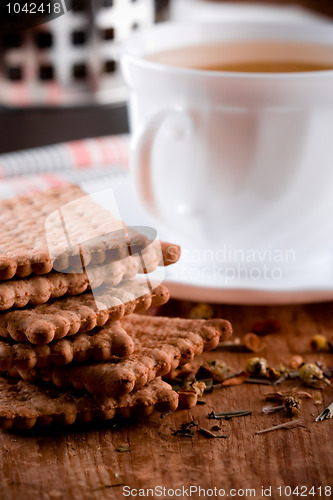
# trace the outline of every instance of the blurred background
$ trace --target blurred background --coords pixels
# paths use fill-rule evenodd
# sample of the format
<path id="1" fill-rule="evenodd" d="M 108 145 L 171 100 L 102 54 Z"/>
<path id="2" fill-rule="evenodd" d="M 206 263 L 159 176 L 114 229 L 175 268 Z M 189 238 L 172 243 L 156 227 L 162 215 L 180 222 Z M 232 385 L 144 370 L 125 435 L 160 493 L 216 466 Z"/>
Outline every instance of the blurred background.
<path id="1" fill-rule="evenodd" d="M 253 2 L 239 0 L 234 2 L 217 0 L 60 0 L 65 13 L 60 17 L 28 29 L 17 31 L 8 25 L 1 26 L 0 47 L 0 153 L 3 153 L 86 138 L 128 133 L 128 125 L 126 105 L 127 93 L 122 80 L 116 55 L 116 47 L 134 31 L 143 29 L 154 23 L 168 20 L 191 21 L 206 21 L 222 19 L 281 20 L 288 22 L 322 21 L 333 17 L 333 0 L 257 0 Z"/>

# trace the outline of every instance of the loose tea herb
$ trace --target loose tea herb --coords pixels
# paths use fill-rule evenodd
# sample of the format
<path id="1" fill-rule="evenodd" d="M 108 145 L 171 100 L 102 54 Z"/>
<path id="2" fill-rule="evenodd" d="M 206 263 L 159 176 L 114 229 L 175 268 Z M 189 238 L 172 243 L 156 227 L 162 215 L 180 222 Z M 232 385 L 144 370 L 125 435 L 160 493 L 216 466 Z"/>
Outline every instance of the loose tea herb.
<path id="1" fill-rule="evenodd" d="M 273 385 L 278 385 L 287 380 L 298 378 L 299 378 L 300 374 L 299 370 L 293 370 L 291 371 L 285 371 L 278 379 L 273 382 Z"/>
<path id="2" fill-rule="evenodd" d="M 247 362 L 245 366 L 245 371 L 251 375 L 265 377 L 266 375 L 268 366 L 267 365 L 267 360 L 264 358 L 253 357 L 255 358 L 250 358 Z"/>
<path id="3" fill-rule="evenodd" d="M 316 419 L 315 421 L 318 422 L 328 419 L 332 418 L 333 416 L 333 401 Z"/>
<path id="4" fill-rule="evenodd" d="M 221 385 L 222 387 L 235 386 L 240 385 L 247 381 L 249 379 L 250 375 L 246 372 L 241 372 L 232 377 L 231 377 L 225 380 Z"/>
<path id="5" fill-rule="evenodd" d="M 251 377 L 246 380 L 245 379 L 245 383 L 253 384 L 264 385 L 272 385 L 272 382 L 266 379 L 264 379 Z"/>
<path id="6" fill-rule="evenodd" d="M 297 370 L 304 362 L 303 357 L 299 355 L 294 355 L 289 359 L 288 364 L 289 368 L 290 368 L 293 370 Z"/>
<path id="7" fill-rule="evenodd" d="M 131 452 L 131 450 L 129 446 L 127 445 L 120 445 L 116 450 L 117 452 L 122 453 L 127 452 Z"/>
<path id="8" fill-rule="evenodd" d="M 241 338 L 234 338 L 233 340 L 221 342 L 219 343 L 218 348 L 219 350 L 227 352 L 259 352 L 264 349 L 264 344 L 260 338 L 254 333 L 250 332 L 250 333 L 245 334 L 241 342 Z"/>
<path id="9" fill-rule="evenodd" d="M 323 403 L 323 401 L 321 392 L 316 392 L 315 397 L 314 405 L 315 404 L 317 406 L 321 406 Z"/>
<path id="10" fill-rule="evenodd" d="M 329 379 L 333 378 L 333 367 L 331 366 L 326 366 L 316 361 L 315 363 L 322 371 L 325 378 Z"/>
<path id="11" fill-rule="evenodd" d="M 243 342 L 246 348 L 251 352 L 259 352 L 263 350 L 264 346 L 264 344 L 262 340 L 254 333 L 251 332 L 246 334 L 243 338 Z"/>
<path id="12" fill-rule="evenodd" d="M 279 391 L 271 393 L 266 394 L 265 400 L 280 403 L 282 403 L 285 397 L 296 397 L 301 398 L 312 399 L 312 395 L 309 393 L 305 391 L 301 391 L 296 389 L 292 389 L 292 391 Z"/>
<path id="13" fill-rule="evenodd" d="M 172 412 L 173 414 L 172 410 L 171 412 L 167 412 L 161 413 L 160 418 L 164 419 L 165 418 L 171 414 Z"/>
<path id="14" fill-rule="evenodd" d="M 193 427 L 198 427 L 198 423 L 196 421 L 192 420 L 191 421 L 184 423 L 181 424 L 180 428 L 176 430 L 172 430 L 172 435 L 177 436 L 190 437 L 194 437 L 194 434 L 192 430 Z"/>
<path id="15" fill-rule="evenodd" d="M 218 420 L 223 419 L 229 420 L 235 417 L 245 416 L 253 414 L 252 410 L 237 410 L 239 411 L 221 412 L 215 412 L 213 411 L 209 413 L 208 418 L 210 419 L 214 419 Z"/>
<path id="16" fill-rule="evenodd" d="M 206 437 L 213 438 L 225 438 L 223 439 L 230 437 L 227 435 L 219 434 L 215 434 L 209 430 L 201 427 L 199 427 L 198 432 L 206 436 Z"/>
<path id="17" fill-rule="evenodd" d="M 330 386 L 330 381 L 324 377 L 323 371 L 317 365 L 310 363 L 306 363 L 301 366 L 299 372 L 299 376 L 301 381 L 307 385 L 311 387 L 318 388 L 324 383 Z"/>
<path id="18" fill-rule="evenodd" d="M 263 409 L 263 413 L 275 413 L 279 411 L 285 410 L 288 416 L 293 417 L 298 415 L 299 414 L 299 410 L 301 406 L 301 401 L 297 398 L 293 396 L 287 396 L 282 398 L 281 398 L 279 402 L 282 403 L 278 406 L 272 407 L 264 407 Z"/>
<path id="19" fill-rule="evenodd" d="M 255 435 L 256 434 L 261 434 L 270 432 L 281 429 L 289 429 L 297 427 L 305 427 L 301 420 L 293 420 L 288 422 L 273 426 L 262 430 L 256 431 Z"/>
<path id="20" fill-rule="evenodd" d="M 317 334 L 310 339 L 310 346 L 313 351 L 318 352 L 326 352 L 330 350 L 329 342 L 327 338 L 323 335 Z"/>
<path id="21" fill-rule="evenodd" d="M 228 367 L 226 363 L 220 360 L 215 360 L 213 361 L 209 361 L 207 362 L 207 366 L 210 370 L 212 374 L 214 381 L 219 382 L 223 382 L 230 373 L 231 371 L 229 367 Z"/>

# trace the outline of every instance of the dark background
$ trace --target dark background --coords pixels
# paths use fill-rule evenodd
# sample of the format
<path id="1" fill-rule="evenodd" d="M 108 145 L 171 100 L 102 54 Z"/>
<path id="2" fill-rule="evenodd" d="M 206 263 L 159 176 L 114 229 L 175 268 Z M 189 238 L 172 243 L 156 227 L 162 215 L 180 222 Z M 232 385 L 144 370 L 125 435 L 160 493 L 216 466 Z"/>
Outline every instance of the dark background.
<path id="1" fill-rule="evenodd" d="M 119 103 L 114 105 L 103 106 L 91 105 L 86 107 L 58 108 L 43 108 L 11 109 L 0 106 L 0 153 L 39 146 L 87 137 L 101 136 L 128 132 L 128 124 L 126 103 Z M 273 0 L 253 0 L 253 3 L 271 3 L 285 5 L 300 5 L 333 17 L 333 0 Z M 168 0 L 155 0 L 156 6 L 156 20 L 160 21 L 167 17 L 167 10 Z M 236 0 L 240 3 L 249 3 L 249 0 Z"/>

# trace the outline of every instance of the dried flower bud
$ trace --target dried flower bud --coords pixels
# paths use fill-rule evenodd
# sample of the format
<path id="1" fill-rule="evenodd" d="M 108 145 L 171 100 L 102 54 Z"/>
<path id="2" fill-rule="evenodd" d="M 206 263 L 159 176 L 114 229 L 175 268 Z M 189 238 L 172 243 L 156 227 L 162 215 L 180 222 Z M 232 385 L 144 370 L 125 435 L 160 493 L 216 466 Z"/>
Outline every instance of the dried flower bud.
<path id="1" fill-rule="evenodd" d="M 304 361 L 301 355 L 294 355 L 289 359 L 288 364 L 289 368 L 293 369 L 291 370 L 296 370 L 302 365 Z"/>
<path id="2" fill-rule="evenodd" d="M 268 379 L 272 380 L 276 380 L 280 378 L 282 374 L 277 368 L 271 367 L 267 367 L 266 374 L 268 378 Z"/>
<path id="3" fill-rule="evenodd" d="M 294 393 L 290 393 L 289 391 L 278 391 L 271 393 L 266 394 L 265 399 L 266 401 L 270 401 L 275 402 L 282 404 L 287 398 L 292 397 L 305 398 L 310 399 L 313 397 L 307 392 L 298 390 L 298 391 Z"/>
<path id="4" fill-rule="evenodd" d="M 283 364 L 279 364 L 275 366 L 275 371 L 279 373 L 280 375 L 281 376 L 288 373 L 289 372 L 288 368 L 284 365 Z"/>
<path id="5" fill-rule="evenodd" d="M 264 376 L 262 377 L 266 376 L 267 368 L 267 362 L 265 358 L 261 358 L 255 357 L 254 358 L 250 358 L 247 362 L 245 366 L 245 371 L 251 375 Z"/>
<path id="6" fill-rule="evenodd" d="M 178 393 L 179 399 L 178 408 L 185 409 L 189 409 L 195 407 L 197 403 L 197 396 L 198 396 L 195 390 L 182 390 Z"/>
<path id="7" fill-rule="evenodd" d="M 197 395 L 201 397 L 203 394 L 206 388 L 206 386 L 205 382 L 204 382 L 197 381 L 192 384 L 192 387 L 195 391 Z"/>
<path id="8" fill-rule="evenodd" d="M 226 379 L 226 376 L 230 373 L 230 369 L 226 364 L 225 362 L 218 360 L 215 361 L 209 361 L 208 360 L 207 365 L 211 371 L 215 380 L 222 382 Z"/>
<path id="9" fill-rule="evenodd" d="M 318 387 L 318 382 L 324 380 L 324 376 L 322 371 L 317 365 L 310 363 L 305 363 L 300 367 L 299 374 L 300 380 L 311 387 Z"/>
<path id="10" fill-rule="evenodd" d="M 298 416 L 301 405 L 301 401 L 298 398 L 291 396 L 288 397 L 286 397 L 284 402 L 285 406 L 287 412 L 289 417 Z"/>
<path id="11" fill-rule="evenodd" d="M 318 406 L 322 405 L 323 403 L 322 394 L 320 392 L 316 392 L 315 397 L 315 399 L 314 404 Z"/>
<path id="12" fill-rule="evenodd" d="M 243 338 L 243 342 L 245 346 L 249 351 L 256 352 L 260 352 L 263 348 L 263 343 L 261 339 L 254 333 L 251 332 L 246 334 Z"/>
<path id="13" fill-rule="evenodd" d="M 191 309 L 190 314 L 189 312 L 189 317 L 193 319 L 209 319 L 213 318 L 214 314 L 214 312 L 213 308 L 209 305 L 204 303 L 200 303 Z"/>
<path id="14" fill-rule="evenodd" d="M 313 336 L 310 341 L 310 346 L 313 351 L 318 352 L 325 352 L 329 350 L 329 344 L 328 339 L 324 336 L 319 334 L 314 336 Z"/>

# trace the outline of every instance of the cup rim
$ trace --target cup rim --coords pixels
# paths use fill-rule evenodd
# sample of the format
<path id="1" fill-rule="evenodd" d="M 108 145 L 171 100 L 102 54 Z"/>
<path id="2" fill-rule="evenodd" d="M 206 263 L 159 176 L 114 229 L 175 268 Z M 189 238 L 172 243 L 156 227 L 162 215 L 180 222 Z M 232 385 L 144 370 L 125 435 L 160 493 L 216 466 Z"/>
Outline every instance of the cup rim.
<path id="1" fill-rule="evenodd" d="M 268 73 L 229 71 L 217 71 L 168 65 L 157 61 L 149 60 L 144 56 L 155 53 L 153 51 L 138 53 L 138 48 L 145 38 L 152 34 L 160 32 L 165 36 L 165 32 L 175 29 L 183 32 L 187 29 L 199 29 L 205 31 L 220 29 L 224 26 L 230 29 L 239 29 L 251 26 L 258 34 L 262 28 L 272 34 L 280 30 L 292 35 L 288 40 L 295 43 L 304 42 L 309 44 L 314 43 L 318 45 L 333 45 L 333 23 L 321 22 L 284 23 L 268 22 L 270 23 L 244 21 L 234 22 L 219 22 L 189 23 L 169 21 L 152 26 L 132 35 L 124 42 L 118 46 L 118 55 L 122 65 L 128 61 L 146 69 L 179 75 L 190 75 L 200 77 L 219 78 L 230 79 L 235 78 L 245 80 L 283 80 L 316 79 L 326 76 L 333 76 L 333 69 L 312 71 L 294 72 Z M 281 35 L 270 39 L 272 41 L 280 41 L 284 40 Z M 255 41 L 267 41 L 267 37 L 257 37 Z M 178 46 L 185 47 L 186 43 Z M 162 52 L 163 49 L 155 52 Z"/>

